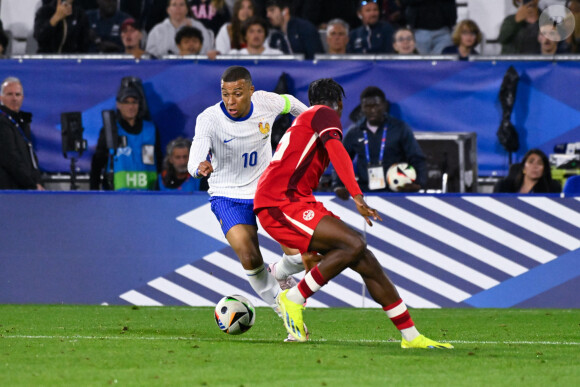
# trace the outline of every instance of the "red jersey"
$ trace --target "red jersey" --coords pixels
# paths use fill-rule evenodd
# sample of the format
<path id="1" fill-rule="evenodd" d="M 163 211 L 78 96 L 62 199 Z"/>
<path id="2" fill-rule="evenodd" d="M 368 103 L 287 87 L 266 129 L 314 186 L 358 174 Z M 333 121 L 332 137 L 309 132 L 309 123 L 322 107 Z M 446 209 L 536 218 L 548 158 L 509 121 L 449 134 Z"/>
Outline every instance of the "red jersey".
<path id="1" fill-rule="evenodd" d="M 332 109 L 322 105 L 315 105 L 299 115 L 281 139 L 270 163 L 260 178 L 254 200 L 254 209 L 279 206 L 293 202 L 312 202 L 316 201 L 312 191 L 318 187 L 320 178 L 337 152 L 331 150 L 331 156 L 327 150 L 328 142 L 338 141 L 338 146 L 344 150 L 341 143 L 342 135 L 342 128 L 339 115 Z M 361 192 L 354 178 L 354 171 L 349 174 L 342 173 L 342 165 L 337 171 L 340 177 L 345 175 L 348 181 L 347 187 L 353 183 L 357 189 L 348 189 L 353 196 Z M 352 163 L 348 156 L 348 162 L 352 171 Z"/>

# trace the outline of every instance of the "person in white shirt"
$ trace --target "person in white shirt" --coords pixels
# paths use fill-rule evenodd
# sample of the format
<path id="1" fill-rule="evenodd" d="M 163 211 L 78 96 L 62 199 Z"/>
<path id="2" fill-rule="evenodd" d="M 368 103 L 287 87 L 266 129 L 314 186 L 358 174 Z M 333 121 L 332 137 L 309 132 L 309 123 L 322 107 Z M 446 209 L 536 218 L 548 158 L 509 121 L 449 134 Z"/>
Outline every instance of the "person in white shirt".
<path id="1" fill-rule="evenodd" d="M 226 238 L 238 257 L 248 277 L 249 282 L 258 295 L 280 315 L 275 299 L 281 287 L 287 288 L 296 282 L 290 275 L 303 270 L 302 258 L 298 251 L 283 247 L 284 255 L 281 261 L 266 268 L 258 245 L 257 222 L 253 210 L 253 200 L 259 178 L 272 159 L 271 132 L 275 118 L 280 114 L 292 113 L 295 117 L 307 109 L 306 105 L 291 95 L 284 95 L 263 91 L 255 91 L 249 71 L 241 66 L 231 66 L 224 71 L 221 78 L 222 101 L 206 109 L 197 117 L 194 135 L 188 164 L 188 173 L 197 178 L 209 176 L 208 180 L 211 208 L 219 222 Z"/>
<path id="2" fill-rule="evenodd" d="M 186 0 L 169 0 L 167 9 L 168 17 L 162 22 L 156 25 L 150 32 L 147 39 L 146 51 L 157 57 L 161 57 L 169 54 L 179 54 L 179 50 L 176 45 L 175 40 L 175 36 L 178 30 L 184 26 L 189 26 L 197 28 L 202 32 L 203 38 L 203 45 L 200 54 L 205 54 L 214 47 L 214 37 L 213 32 L 204 27 L 202 23 L 192 18 L 188 17 L 188 10 Z"/>
<path id="3" fill-rule="evenodd" d="M 237 55 L 235 54 L 246 55 L 282 55 L 283 51 L 266 46 L 266 38 L 268 35 L 268 25 L 265 20 L 257 16 L 253 16 L 244 22 L 242 26 L 242 34 L 246 42 L 246 47 L 238 50 L 231 50 L 228 54 Z"/>

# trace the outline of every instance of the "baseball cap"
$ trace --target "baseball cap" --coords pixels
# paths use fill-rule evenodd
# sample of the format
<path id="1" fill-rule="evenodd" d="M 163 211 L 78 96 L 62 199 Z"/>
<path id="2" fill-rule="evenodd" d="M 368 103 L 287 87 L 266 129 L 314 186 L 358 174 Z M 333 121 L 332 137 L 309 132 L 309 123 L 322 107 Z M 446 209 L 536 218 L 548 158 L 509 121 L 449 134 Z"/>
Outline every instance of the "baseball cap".
<path id="1" fill-rule="evenodd" d="M 136 99 L 136 100 L 140 101 L 141 97 L 139 92 L 134 87 L 128 86 L 130 87 L 122 87 L 118 92 L 117 97 L 117 101 L 120 102 L 124 102 L 127 98 L 131 97 Z"/>
<path id="2" fill-rule="evenodd" d="M 133 27 L 135 29 L 139 29 L 139 27 L 137 21 L 133 18 L 127 18 L 126 21 L 125 19 L 121 25 L 121 31 L 123 31 L 129 26 Z"/>

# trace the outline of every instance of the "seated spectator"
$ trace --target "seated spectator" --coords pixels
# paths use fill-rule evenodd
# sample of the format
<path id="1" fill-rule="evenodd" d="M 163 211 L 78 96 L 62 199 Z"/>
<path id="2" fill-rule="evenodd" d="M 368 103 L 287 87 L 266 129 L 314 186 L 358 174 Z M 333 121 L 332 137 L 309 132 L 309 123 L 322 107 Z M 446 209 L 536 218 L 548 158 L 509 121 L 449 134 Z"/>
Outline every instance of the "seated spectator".
<path id="1" fill-rule="evenodd" d="M 460 22 L 455 29 L 452 36 L 453 45 L 445 48 L 442 52 L 442 54 L 458 54 L 460 60 L 467 60 L 470 55 L 480 55 L 474 48 L 482 41 L 482 34 L 477 24 L 471 20 L 467 19 Z"/>
<path id="2" fill-rule="evenodd" d="M 89 51 L 95 53 L 95 52 L 104 53 L 116 53 L 123 52 L 123 45 L 121 39 L 121 26 L 124 21 L 130 17 L 128 14 L 117 10 L 117 0 L 97 0 L 98 9 L 90 10 L 86 12 L 91 30 L 91 45 Z"/>
<path id="3" fill-rule="evenodd" d="M 523 194 L 534 193 L 561 193 L 561 185 L 557 180 L 552 180 L 550 167 L 548 159 L 544 152 L 539 149 L 535 148 L 530 150 L 525 154 L 521 163 L 512 165 L 508 176 L 504 179 L 499 181 L 494 188 L 494 193 L 519 193 Z"/>
<path id="4" fill-rule="evenodd" d="M 402 55 L 411 55 L 418 54 L 416 47 L 416 43 L 413 31 L 408 28 L 404 27 L 398 29 L 393 36 L 393 48 L 396 53 Z"/>
<path id="5" fill-rule="evenodd" d="M 215 59 L 215 55 L 222 54 L 227 54 L 230 50 L 234 49 L 238 50 L 246 46 L 241 30 L 243 22 L 254 15 L 255 5 L 253 0 L 236 0 L 233 7 L 233 16 L 230 23 L 227 23 L 222 26 L 219 31 L 216 38 L 215 49 L 212 59 Z M 210 53 L 208 54 L 211 58 Z"/>
<path id="6" fill-rule="evenodd" d="M 303 0 L 300 9 L 295 11 L 295 15 L 309 21 L 320 30 L 326 30 L 328 27 L 328 21 L 335 19 L 340 19 L 346 22 L 349 26 L 348 30 L 360 26 L 360 21 L 357 17 L 356 11 L 357 11 L 358 0 L 318 0 L 314 1 L 310 0 Z M 300 2 L 293 1 L 295 5 Z"/>
<path id="7" fill-rule="evenodd" d="M 380 10 L 376 0 L 363 0 L 359 2 L 358 15 L 363 25 L 351 31 L 349 35 L 349 42 L 346 50 L 350 53 L 361 53 L 384 54 L 393 52 L 393 43 L 392 39 L 394 31 L 392 26 L 387 22 L 380 20 Z"/>
<path id="8" fill-rule="evenodd" d="M 0 20 L 0 58 L 4 57 L 7 55 L 7 51 L 9 40 L 7 35 L 3 29 L 2 27 L 2 23 Z"/>
<path id="9" fill-rule="evenodd" d="M 415 32 L 416 45 L 418 52 L 422 55 L 439 55 L 445 47 L 452 45 L 451 34 L 452 28 L 456 24 L 457 16 L 457 11 L 456 0 L 400 0 L 401 6 L 405 8 L 405 15 L 408 26 Z"/>
<path id="10" fill-rule="evenodd" d="M 128 18 L 122 23 L 121 28 L 121 38 L 124 48 L 124 53 L 134 56 L 137 59 L 150 59 L 154 57 L 145 51 L 142 47 L 143 34 L 136 20 L 132 18 Z"/>
<path id="11" fill-rule="evenodd" d="M 552 25 L 548 24 L 540 27 L 537 39 L 540 44 L 540 49 L 539 54 L 544 55 L 555 55 L 558 51 L 559 42 L 561 41 L 561 37 L 557 29 Z"/>
<path id="12" fill-rule="evenodd" d="M 54 0 L 41 6 L 35 14 L 34 31 L 34 37 L 38 43 L 38 53 L 43 54 L 52 54 L 87 53 L 90 46 L 90 27 L 85 11 L 79 6 L 75 5 L 74 0 Z"/>
<path id="13" fill-rule="evenodd" d="M 395 28 L 402 28 L 407 26 L 404 7 L 401 4 L 400 0 L 382 0 L 381 5 L 381 19 L 388 22 Z"/>
<path id="14" fill-rule="evenodd" d="M 38 160 L 33 148 L 30 124 L 32 118 L 32 114 L 21 110 L 24 97 L 23 87 L 19 79 L 14 77 L 8 77 L 1 83 L 0 103 L 0 189 L 33 190 L 45 190 L 41 183 L 41 176 L 38 165 Z"/>
<path id="15" fill-rule="evenodd" d="M 147 39 L 146 51 L 157 57 L 159 57 L 170 54 L 178 54 L 179 51 L 175 42 L 175 36 L 178 30 L 184 26 L 189 26 L 197 28 L 202 32 L 203 38 L 203 45 L 200 54 L 206 54 L 209 50 L 213 49 L 214 43 L 214 37 L 212 32 L 204 27 L 202 23 L 192 18 L 188 17 L 188 9 L 186 4 L 186 0 L 169 0 L 167 10 L 168 17 L 161 23 L 155 26 L 151 31 Z"/>
<path id="16" fill-rule="evenodd" d="M 326 31 L 327 47 L 328 45 L 327 53 L 330 54 L 343 55 L 347 53 L 347 47 L 349 40 L 349 25 L 343 20 L 339 18 L 330 20 L 327 24 Z"/>
<path id="17" fill-rule="evenodd" d="M 226 4 L 225 0 L 188 0 L 188 5 L 194 18 L 199 21 L 202 22 L 205 27 L 213 32 L 215 36 L 224 24 L 230 21 L 231 17 L 229 10 Z"/>
<path id="18" fill-rule="evenodd" d="M 118 92 L 116 100 L 116 126 L 112 128 L 115 132 L 113 136 L 118 138 L 117 144 L 108 144 L 106 130 L 103 126 L 100 131 L 97 146 L 92 159 L 90 175 L 90 190 L 152 190 L 157 189 L 157 177 L 160 170 L 162 157 L 159 134 L 153 122 L 143 119 L 143 103 L 141 93 L 134 85 L 122 85 Z"/>
<path id="19" fill-rule="evenodd" d="M 163 168 L 159 178 L 159 187 L 161 191 L 167 191 L 190 192 L 199 191 L 201 179 L 193 178 L 189 173 L 187 167 L 189 159 L 189 153 L 191 146 L 191 141 L 184 138 L 179 137 L 167 144 L 166 155 L 163 161 Z"/>
<path id="20" fill-rule="evenodd" d="M 316 53 L 324 53 L 324 51 L 317 28 L 309 21 L 301 18 L 295 17 L 291 14 L 291 0 L 266 0 L 266 11 L 267 17 L 271 25 L 282 33 L 281 36 L 270 38 L 269 46 L 278 49 L 287 54 L 304 54 L 305 59 L 313 59 Z"/>
<path id="21" fill-rule="evenodd" d="M 404 122 L 393 117 L 388 113 L 389 105 L 384 93 L 379 87 L 369 86 L 362 91 L 360 99 L 362 118 L 351 126 L 344 137 L 343 144 L 351 158 L 356 160 L 354 169 L 362 192 L 386 192 L 390 189 L 383 180 L 382 188 L 378 181 L 369 181 L 369 169 L 373 168 L 373 173 L 378 176 L 384 176 L 391 165 L 401 162 L 407 162 L 415 168 L 417 175 L 416 183 L 411 183 L 398 189 L 402 192 L 416 192 L 425 186 L 427 180 L 426 163 L 425 157 L 410 127 Z M 333 177 L 333 186 L 335 194 L 342 199 L 348 198 L 348 193 L 334 172 Z"/>
<path id="22" fill-rule="evenodd" d="M 572 34 L 568 37 L 566 41 L 568 45 L 570 53 L 580 53 L 580 0 L 568 0 L 566 5 L 572 13 L 574 20 L 574 29 Z"/>
<path id="23" fill-rule="evenodd" d="M 538 41 L 539 21 L 540 11 L 538 7 L 539 0 L 533 0 L 527 3 L 522 0 L 512 0 L 515 7 L 518 7 L 517 12 L 506 17 L 501 24 L 498 40 L 502 44 L 501 54 L 536 54 L 540 52 L 540 45 Z"/>
<path id="24" fill-rule="evenodd" d="M 200 52 L 203 45 L 203 36 L 200 30 L 194 27 L 184 26 L 177 33 L 175 37 L 175 41 L 177 46 L 179 50 L 179 55 L 199 55 Z"/>
<path id="25" fill-rule="evenodd" d="M 244 22 L 242 26 L 242 33 L 246 42 L 246 47 L 238 50 L 235 49 L 230 51 L 230 54 L 255 55 L 281 55 L 284 53 L 277 49 L 266 46 L 266 38 L 268 35 L 268 26 L 265 20 L 257 16 L 253 16 Z"/>

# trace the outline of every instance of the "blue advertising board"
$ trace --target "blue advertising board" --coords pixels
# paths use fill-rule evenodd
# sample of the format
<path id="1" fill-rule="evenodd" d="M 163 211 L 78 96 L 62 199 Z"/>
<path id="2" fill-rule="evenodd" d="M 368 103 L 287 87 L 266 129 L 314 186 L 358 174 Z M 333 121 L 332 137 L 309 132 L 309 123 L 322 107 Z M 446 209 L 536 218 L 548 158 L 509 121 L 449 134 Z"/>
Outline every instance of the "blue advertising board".
<path id="1" fill-rule="evenodd" d="M 508 66 L 514 66 L 520 76 L 512 119 L 520 138 L 521 146 L 514 158 L 518 161 L 529 148 L 539 147 L 549 155 L 556 144 L 580 140 L 580 62 L 478 61 L 474 62 L 417 60 L 409 61 L 278 61 L 274 60 L 244 61 L 174 60 L 148 61 L 88 59 L 76 60 L 7 59 L 0 61 L 0 73 L 4 76 L 15 76 L 21 78 L 25 92 L 23 110 L 34 113 L 32 128 L 42 169 L 48 172 L 69 172 L 70 164 L 61 151 L 60 113 L 81 111 L 89 148 L 77 163 L 81 172 L 88 172 L 102 122 L 101 111 L 115 108 L 115 96 L 123 76 L 141 77 L 154 123 L 160 130 L 163 146 L 177 136 L 192 137 L 195 131 L 195 121 L 198 114 L 220 100 L 220 77 L 225 68 L 234 64 L 246 65 L 253 75 L 256 89 L 273 91 L 282 73 L 288 74 L 290 92 L 306 103 L 308 84 L 317 78 L 332 77 L 343 85 L 347 95 L 342 122 L 345 129 L 351 124 L 347 115 L 358 105 L 360 92 L 369 85 L 376 85 L 383 89 L 391 103 L 391 114 L 406 121 L 415 131 L 450 132 L 475 132 L 477 136 L 478 167 L 480 176 L 505 175 L 508 169 L 508 155 L 497 140 L 496 133 L 503 115 L 497 94 Z"/>

